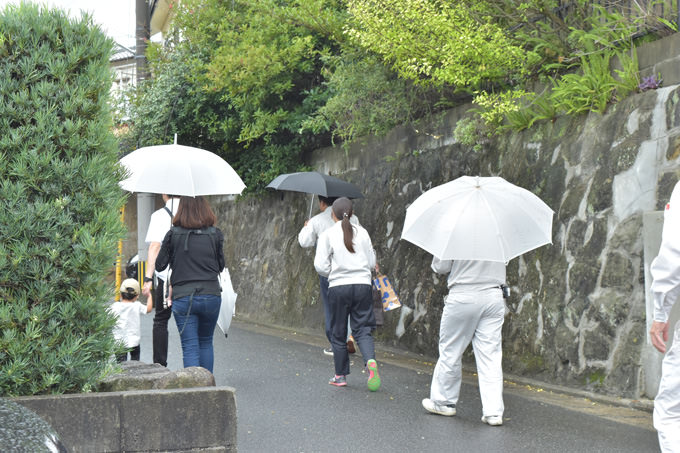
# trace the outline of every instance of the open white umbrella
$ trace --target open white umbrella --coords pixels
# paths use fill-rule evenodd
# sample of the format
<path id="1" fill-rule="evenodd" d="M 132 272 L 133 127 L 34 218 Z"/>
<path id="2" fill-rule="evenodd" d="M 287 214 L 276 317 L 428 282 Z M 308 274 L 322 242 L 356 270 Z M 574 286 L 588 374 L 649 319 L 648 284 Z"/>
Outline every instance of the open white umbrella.
<path id="1" fill-rule="evenodd" d="M 126 191 L 190 196 L 240 194 L 246 186 L 236 172 L 224 159 L 213 153 L 202 149 L 175 144 L 151 146 L 138 149 L 123 157 L 120 162 L 128 171 L 130 176 L 124 180 L 120 182 L 120 186 Z"/>
<path id="2" fill-rule="evenodd" d="M 408 207 L 401 238 L 413 243 L 440 259 L 479 260 L 505 262 L 528 251 L 552 242 L 552 209 L 533 193 L 510 183 L 499 177 L 478 177 L 464 176 L 425 192 Z"/>

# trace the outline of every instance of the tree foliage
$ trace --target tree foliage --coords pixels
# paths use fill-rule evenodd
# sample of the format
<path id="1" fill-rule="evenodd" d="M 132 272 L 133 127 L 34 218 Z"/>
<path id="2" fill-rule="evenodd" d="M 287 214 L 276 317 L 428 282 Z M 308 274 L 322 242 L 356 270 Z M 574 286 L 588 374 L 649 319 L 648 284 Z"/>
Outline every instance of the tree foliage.
<path id="1" fill-rule="evenodd" d="M 423 83 L 445 84 L 464 89 L 475 88 L 488 81 L 505 80 L 523 74 L 537 60 L 532 52 L 527 52 L 507 35 L 507 30 L 497 23 L 476 19 L 466 3 L 441 0 L 348 0 L 348 9 L 354 21 L 347 28 L 347 33 L 362 47 L 380 55 L 396 69 L 401 76 Z"/>
<path id="2" fill-rule="evenodd" d="M 133 134 L 123 137 L 123 149 L 131 150 L 144 146 L 172 143 L 175 133 L 181 142 L 213 151 L 220 151 L 223 143 L 234 141 L 239 134 L 233 121 L 228 121 L 232 109 L 230 104 L 224 101 L 219 93 L 205 89 L 196 79 L 194 68 L 201 64 L 201 53 L 187 45 L 179 46 L 171 45 L 165 48 L 155 45 L 152 66 L 153 78 L 142 81 L 137 90 L 131 93 L 130 114 L 133 121 Z"/>
<path id="3" fill-rule="evenodd" d="M 300 168 L 301 155 L 328 142 L 328 135 L 302 132 L 302 123 L 325 102 L 320 76 L 321 58 L 331 45 L 333 35 L 342 36 L 334 20 L 339 11 L 333 10 L 333 2 L 307 1 L 295 8 L 293 3 L 249 0 L 229 2 L 189 0 L 178 6 L 174 24 L 176 32 L 182 39 L 173 40 L 169 46 L 158 50 L 152 62 L 154 78 L 139 89 L 134 105 L 132 142 L 138 146 L 168 141 L 176 132 L 180 143 L 204 147 L 223 156 L 242 177 L 251 191 L 260 190 L 278 174 Z"/>
<path id="4" fill-rule="evenodd" d="M 117 242 L 124 233 L 119 211 L 125 199 L 117 183 L 122 178 L 108 104 L 111 77 L 108 62 L 113 43 L 86 17 L 73 21 L 64 12 L 23 4 L 18 7 L 10 6 L 0 13 L 0 193 L 0 388 L 1 395 L 25 395 L 87 391 L 93 387 L 107 369 L 111 355 L 118 350 L 111 331 L 115 321 L 105 310 L 113 293 L 106 280 L 115 259 Z"/>
<path id="5" fill-rule="evenodd" d="M 398 77 L 375 56 L 357 51 L 342 32 L 348 16 L 343 1 L 313 0 L 286 1 L 246 0 L 227 2 L 215 0 L 188 0 L 178 7 L 174 21 L 174 33 L 182 38 L 173 40 L 163 48 L 155 48 L 151 56 L 153 79 L 144 84 L 134 96 L 131 134 L 126 140 L 126 149 L 170 141 L 174 133 L 178 132 L 178 142 L 215 151 L 227 160 L 243 178 L 251 192 L 260 190 L 277 175 L 303 168 L 304 155 L 317 148 L 329 145 L 333 134 L 343 140 L 350 140 L 365 133 L 382 133 L 431 107 L 427 106 L 426 90 Z"/>
<path id="6" fill-rule="evenodd" d="M 343 143 L 348 143 L 360 137 L 372 134 L 383 135 L 396 125 L 422 117 L 438 109 L 436 103 L 444 98 L 440 90 L 415 85 L 410 81 L 399 77 L 374 55 L 360 53 L 355 50 L 348 50 L 341 55 L 325 58 L 327 78 L 324 84 L 328 90 L 328 98 L 325 104 L 318 109 L 315 115 L 303 123 L 303 127 L 315 133 L 331 131 L 334 137 L 339 137 Z"/>
<path id="7" fill-rule="evenodd" d="M 482 123 L 496 127 L 511 125 L 528 128 L 533 122 L 560 114 L 602 109 L 635 87 L 635 63 L 629 59 L 621 74 L 602 72 L 613 57 L 625 57 L 624 53 L 642 33 L 664 34 L 669 20 L 654 15 L 652 2 L 646 11 L 640 3 L 615 0 L 600 3 L 587 0 L 330 0 L 187 0 L 178 5 L 174 21 L 175 39 L 166 48 L 156 48 L 151 57 L 154 77 L 137 91 L 131 134 L 126 142 L 129 149 L 150 144 L 171 142 L 174 133 L 178 133 L 180 143 L 202 147 L 219 153 L 236 168 L 252 191 L 260 190 L 278 174 L 301 169 L 307 153 L 340 139 L 346 144 L 363 135 L 384 133 L 394 126 L 446 108 L 462 100 L 475 99 L 481 119 L 465 126 L 466 136 Z M 557 94 L 547 97 L 531 92 L 536 83 L 552 86 Z"/>
<path id="8" fill-rule="evenodd" d="M 476 18 L 491 21 L 502 26 L 526 49 L 534 52 L 542 58 L 539 69 L 550 69 L 552 63 L 577 63 L 582 54 L 594 51 L 587 42 L 595 43 L 598 51 L 616 51 L 630 41 L 649 34 L 651 39 L 664 36 L 675 31 L 677 24 L 672 24 L 668 19 L 677 20 L 677 8 L 669 7 L 672 2 L 660 1 L 647 1 L 609 0 L 605 1 L 579 0 L 568 1 L 558 0 L 505 0 L 487 1 L 465 0 Z"/>

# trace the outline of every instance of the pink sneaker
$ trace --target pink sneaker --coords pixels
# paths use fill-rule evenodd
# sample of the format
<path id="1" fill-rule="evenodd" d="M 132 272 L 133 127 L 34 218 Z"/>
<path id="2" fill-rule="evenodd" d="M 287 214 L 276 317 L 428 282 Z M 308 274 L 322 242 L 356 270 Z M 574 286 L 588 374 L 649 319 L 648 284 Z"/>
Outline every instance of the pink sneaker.
<path id="1" fill-rule="evenodd" d="M 347 385 L 346 380 L 346 376 L 342 375 L 335 375 L 334 377 L 330 379 L 329 384 L 332 385 L 339 387 L 343 387 Z"/>

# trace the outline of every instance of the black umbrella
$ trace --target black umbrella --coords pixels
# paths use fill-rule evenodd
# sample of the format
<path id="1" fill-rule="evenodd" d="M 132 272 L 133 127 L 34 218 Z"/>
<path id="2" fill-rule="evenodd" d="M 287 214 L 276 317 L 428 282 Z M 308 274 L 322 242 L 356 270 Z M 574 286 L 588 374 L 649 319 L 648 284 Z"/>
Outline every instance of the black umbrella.
<path id="1" fill-rule="evenodd" d="M 278 190 L 301 192 L 335 198 L 337 197 L 358 198 L 363 198 L 362 194 L 357 186 L 329 175 L 322 174 L 317 172 L 296 172 L 298 173 L 283 174 L 278 176 L 265 187 Z M 310 217 L 312 207 L 310 204 Z"/>
<path id="2" fill-rule="evenodd" d="M 322 174 L 317 172 L 299 172 L 295 173 L 285 174 L 279 175 L 265 187 L 278 190 L 291 191 L 320 195 L 326 197 L 332 197 L 363 198 L 362 194 L 357 186 L 329 175 Z"/>

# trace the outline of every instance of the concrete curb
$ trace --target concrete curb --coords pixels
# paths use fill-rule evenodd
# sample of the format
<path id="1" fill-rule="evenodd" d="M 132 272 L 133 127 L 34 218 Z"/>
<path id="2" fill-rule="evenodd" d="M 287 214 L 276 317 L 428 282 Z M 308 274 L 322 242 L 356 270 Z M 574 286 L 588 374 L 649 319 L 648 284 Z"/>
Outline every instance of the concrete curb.
<path id="1" fill-rule="evenodd" d="M 623 407 L 639 410 L 651 413 L 653 410 L 653 400 L 645 399 L 630 399 L 605 395 L 596 393 L 543 382 L 519 376 L 505 374 L 505 379 L 516 384 L 529 386 L 573 397 L 581 398 L 608 405 Z"/>
<path id="2" fill-rule="evenodd" d="M 151 451 L 184 452 L 208 451 L 213 452 L 237 452 L 237 419 L 235 391 L 232 387 L 197 387 L 192 388 L 59 395 L 12 398 L 14 401 L 32 410 L 48 422 L 58 433 L 62 441 L 71 453 L 120 452 L 146 452 Z"/>

